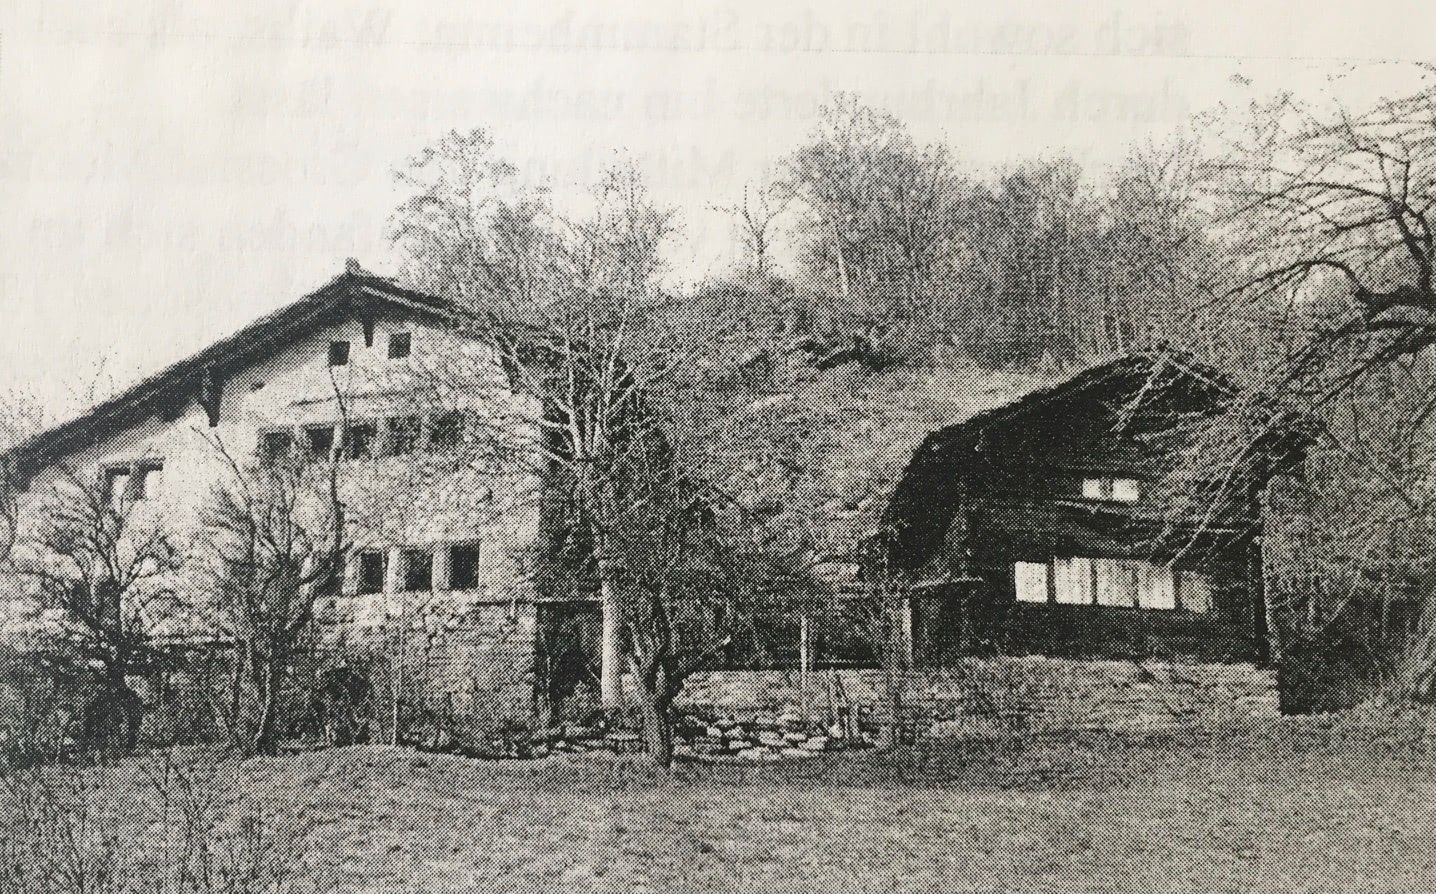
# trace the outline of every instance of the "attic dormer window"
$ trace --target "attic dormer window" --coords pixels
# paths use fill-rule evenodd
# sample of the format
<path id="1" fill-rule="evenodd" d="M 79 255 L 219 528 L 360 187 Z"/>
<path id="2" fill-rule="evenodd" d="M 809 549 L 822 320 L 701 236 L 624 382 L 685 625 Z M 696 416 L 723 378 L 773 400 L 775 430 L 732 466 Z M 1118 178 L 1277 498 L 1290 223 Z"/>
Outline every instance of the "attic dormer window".
<path id="1" fill-rule="evenodd" d="M 1139 500 L 1142 488 L 1136 479 L 1123 477 L 1091 477 L 1082 479 L 1082 496 L 1086 499 L 1123 503 L 1133 503 Z"/>
<path id="2" fill-rule="evenodd" d="M 328 359 L 328 366 L 333 367 L 344 366 L 348 364 L 350 353 L 350 345 L 348 341 L 334 341 L 329 344 Z"/>

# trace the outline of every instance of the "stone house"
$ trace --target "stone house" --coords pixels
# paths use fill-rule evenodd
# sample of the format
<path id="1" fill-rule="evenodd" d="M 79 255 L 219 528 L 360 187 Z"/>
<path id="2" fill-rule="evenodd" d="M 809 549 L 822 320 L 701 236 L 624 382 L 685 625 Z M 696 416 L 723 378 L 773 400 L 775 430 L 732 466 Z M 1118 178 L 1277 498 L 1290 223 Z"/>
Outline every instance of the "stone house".
<path id="1" fill-rule="evenodd" d="M 176 588 L 199 601 L 206 583 L 203 515 L 217 485 L 232 478 L 231 463 L 263 462 L 280 451 L 294 450 L 317 459 L 336 457 L 352 545 L 341 591 L 315 606 L 330 643 L 389 649 L 400 630 L 408 679 L 421 678 L 458 713 L 527 718 L 533 713 L 533 659 L 538 609 L 530 565 L 539 531 L 541 473 L 532 438 L 538 403 L 515 388 L 496 345 L 485 339 L 460 307 L 367 273 L 352 263 L 348 271 L 313 292 L 13 449 L 6 459 L 23 488 L 19 500 L 21 525 L 32 523 L 65 477 L 100 483 L 107 499 L 125 502 L 130 525 L 161 525 L 187 557 Z M 7 637 L 21 640 L 59 619 L 41 614 L 13 580 L 8 599 L 0 600 Z"/>

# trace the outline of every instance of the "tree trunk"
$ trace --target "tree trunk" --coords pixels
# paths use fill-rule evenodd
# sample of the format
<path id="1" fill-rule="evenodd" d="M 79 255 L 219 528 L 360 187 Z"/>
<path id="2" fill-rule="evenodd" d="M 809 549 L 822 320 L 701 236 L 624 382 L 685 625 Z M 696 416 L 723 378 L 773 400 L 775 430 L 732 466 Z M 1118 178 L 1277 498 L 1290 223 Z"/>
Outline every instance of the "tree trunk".
<path id="1" fill-rule="evenodd" d="M 265 755 L 273 755 L 277 753 L 278 725 L 278 692 L 282 673 L 281 668 L 282 662 L 273 655 L 265 655 L 263 661 L 263 665 L 259 672 L 258 714 L 253 744 L 254 753 Z"/>
<path id="2" fill-rule="evenodd" d="M 671 700 L 663 690 L 667 688 L 663 684 L 648 679 L 646 675 L 635 670 L 634 678 L 643 738 L 646 752 L 653 761 L 664 769 L 671 765 L 673 757 L 674 734 L 669 709 Z"/>

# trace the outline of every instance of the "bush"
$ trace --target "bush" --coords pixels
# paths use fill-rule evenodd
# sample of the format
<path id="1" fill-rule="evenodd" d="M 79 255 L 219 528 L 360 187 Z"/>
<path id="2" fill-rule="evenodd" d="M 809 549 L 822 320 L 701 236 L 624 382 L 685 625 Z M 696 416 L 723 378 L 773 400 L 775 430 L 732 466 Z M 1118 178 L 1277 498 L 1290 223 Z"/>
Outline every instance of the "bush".
<path id="1" fill-rule="evenodd" d="M 99 770 L 70 767 L 0 773 L 0 893 L 15 894 L 251 894 L 286 890 L 288 874 L 298 856 L 293 836 L 275 827 L 268 816 L 241 802 L 233 807 L 222 806 L 217 768 L 207 763 L 181 768 L 167 754 L 141 762 Z M 125 799 L 120 809 L 106 802 L 118 791 Z"/>
<path id="2" fill-rule="evenodd" d="M 73 744 L 73 705 L 46 669 L 30 658 L 10 648 L 0 648 L 0 767 L 24 766 L 53 757 Z"/>

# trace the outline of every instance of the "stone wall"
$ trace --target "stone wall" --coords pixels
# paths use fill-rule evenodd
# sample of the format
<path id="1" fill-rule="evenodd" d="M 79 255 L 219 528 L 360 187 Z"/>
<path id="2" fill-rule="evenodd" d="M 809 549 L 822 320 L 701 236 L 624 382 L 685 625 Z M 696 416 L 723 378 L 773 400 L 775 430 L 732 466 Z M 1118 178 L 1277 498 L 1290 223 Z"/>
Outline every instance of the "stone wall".
<path id="1" fill-rule="evenodd" d="M 401 624 L 393 610 L 392 599 L 379 594 L 378 605 L 358 606 L 355 600 L 325 627 L 322 650 L 330 667 L 344 656 L 366 659 L 373 669 L 374 709 L 378 736 L 386 740 L 392 733 L 393 673 L 398 672 L 400 697 L 406 721 L 400 735 L 425 745 L 485 749 L 500 731 L 518 726 L 531 726 L 535 715 L 535 654 L 537 631 L 536 607 L 532 601 L 456 599 L 446 593 L 419 609 L 409 607 Z M 381 622 L 355 623 L 355 614 L 363 619 L 384 618 Z"/>
<path id="2" fill-rule="evenodd" d="M 1223 726 L 1278 715 L 1278 701 L 1274 672 L 1247 664 L 1215 664 L 1070 660 L 1041 657 L 970 658 L 950 667 L 917 669 L 907 673 L 907 721 L 918 735 L 978 735 L 1025 730 L 1140 730 L 1192 726 Z M 875 714 L 881 710 L 881 676 L 878 670 L 813 671 L 805 694 L 796 671 L 731 671 L 703 673 L 689 679 L 679 702 L 686 709 L 708 715 L 803 709 L 818 717 L 835 716 L 845 704 L 858 714 Z"/>

